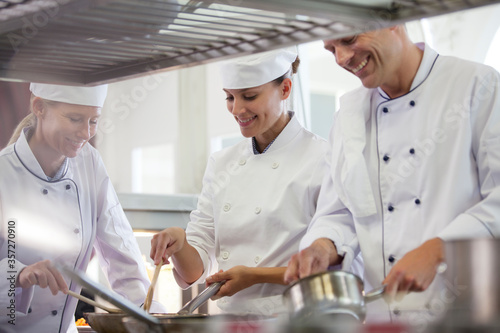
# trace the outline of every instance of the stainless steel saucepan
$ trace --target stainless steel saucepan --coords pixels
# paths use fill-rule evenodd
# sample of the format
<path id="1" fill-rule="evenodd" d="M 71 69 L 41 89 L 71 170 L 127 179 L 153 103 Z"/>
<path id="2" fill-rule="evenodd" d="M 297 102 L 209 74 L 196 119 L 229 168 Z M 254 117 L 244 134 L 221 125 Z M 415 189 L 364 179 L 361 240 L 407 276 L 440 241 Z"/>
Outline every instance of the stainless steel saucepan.
<path id="1" fill-rule="evenodd" d="M 451 241 L 445 242 L 445 257 L 446 269 L 444 273 L 446 290 L 441 298 L 448 306 L 445 322 L 463 325 L 467 324 L 480 325 L 495 325 L 500 328 L 500 285 L 499 281 L 500 269 L 500 239 L 486 238 L 477 238 Z"/>
<path id="2" fill-rule="evenodd" d="M 327 315 L 338 314 L 348 314 L 363 322 L 366 316 L 366 302 L 377 299 L 382 296 L 385 290 L 385 285 L 366 293 L 364 291 L 363 281 L 357 275 L 344 271 L 337 271 L 328 271 L 312 275 L 298 280 L 293 283 L 284 291 L 283 295 L 284 301 L 289 311 L 291 319 L 299 322 L 310 321 Z"/>

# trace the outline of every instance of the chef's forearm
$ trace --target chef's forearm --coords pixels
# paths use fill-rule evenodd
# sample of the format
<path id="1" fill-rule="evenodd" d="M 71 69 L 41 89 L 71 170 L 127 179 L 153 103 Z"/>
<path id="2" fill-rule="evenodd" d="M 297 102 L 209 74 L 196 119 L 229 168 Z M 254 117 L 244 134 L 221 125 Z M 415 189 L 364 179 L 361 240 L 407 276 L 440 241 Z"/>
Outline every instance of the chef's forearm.
<path id="1" fill-rule="evenodd" d="M 284 279 L 284 275 L 287 267 L 250 267 L 251 273 L 251 279 L 253 284 L 264 283 L 269 283 L 280 284 L 285 285 Z"/>
<path id="2" fill-rule="evenodd" d="M 186 241 L 185 242 L 183 248 L 179 251 L 174 254 L 171 258 L 176 270 L 179 275 L 186 283 L 191 284 L 200 278 L 204 271 L 203 263 L 201 258 L 197 250 L 193 247 Z"/>

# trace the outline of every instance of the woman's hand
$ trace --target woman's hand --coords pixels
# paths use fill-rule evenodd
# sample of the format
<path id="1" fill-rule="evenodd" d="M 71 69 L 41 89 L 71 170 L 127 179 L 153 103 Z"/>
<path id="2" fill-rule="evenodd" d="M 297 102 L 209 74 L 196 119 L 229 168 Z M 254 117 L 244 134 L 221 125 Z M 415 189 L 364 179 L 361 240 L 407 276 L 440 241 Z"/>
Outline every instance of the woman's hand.
<path id="1" fill-rule="evenodd" d="M 49 260 L 44 260 L 28 266 L 21 270 L 18 276 L 16 284 L 17 287 L 25 288 L 29 288 L 34 285 L 38 285 L 42 288 L 47 288 L 48 286 L 54 296 L 60 291 L 67 294 L 68 287 L 62 275 L 52 264 Z"/>
<path id="2" fill-rule="evenodd" d="M 206 281 L 208 285 L 220 281 L 226 281 L 222 286 L 217 294 L 211 298 L 214 300 L 226 296 L 231 296 L 238 292 L 255 284 L 262 283 L 284 284 L 284 274 L 286 270 L 286 267 L 250 267 L 239 265 L 232 268 L 226 271 L 221 271 L 207 278 Z"/>
<path id="3" fill-rule="evenodd" d="M 215 300 L 227 296 L 231 296 L 238 292 L 251 286 L 254 284 L 254 280 L 252 272 L 252 268 L 245 266 L 239 265 L 241 266 L 236 266 L 226 271 L 221 270 L 206 279 L 207 285 L 220 281 L 227 281 L 221 286 L 220 290 L 210 299 Z"/>
<path id="4" fill-rule="evenodd" d="M 186 239 L 186 234 L 184 229 L 177 227 L 170 227 L 154 235 L 151 241 L 151 249 L 150 256 L 153 260 L 155 265 L 158 265 L 163 258 L 164 265 L 170 263 L 169 259 L 171 256 L 176 271 L 183 280 L 188 284 L 194 283 L 202 274 L 204 270 L 202 259 L 196 249 L 189 244 Z"/>
<path id="5" fill-rule="evenodd" d="M 165 264 L 169 263 L 168 258 L 174 254 L 182 250 L 183 247 L 186 242 L 186 235 L 184 229 L 177 227 L 172 227 L 163 230 L 160 232 L 154 235 L 151 241 L 151 245 L 150 258 L 153 259 L 155 265 L 158 265 L 162 259 Z"/>
<path id="6" fill-rule="evenodd" d="M 391 270 L 388 275 L 382 283 L 387 285 L 385 293 L 389 301 L 402 299 L 408 292 L 417 291 L 422 291 L 426 290 L 433 280 L 436 274 L 439 264 L 444 260 L 443 245 L 443 241 L 439 238 L 434 238 L 424 243 L 417 248 L 409 252 L 398 261 Z"/>

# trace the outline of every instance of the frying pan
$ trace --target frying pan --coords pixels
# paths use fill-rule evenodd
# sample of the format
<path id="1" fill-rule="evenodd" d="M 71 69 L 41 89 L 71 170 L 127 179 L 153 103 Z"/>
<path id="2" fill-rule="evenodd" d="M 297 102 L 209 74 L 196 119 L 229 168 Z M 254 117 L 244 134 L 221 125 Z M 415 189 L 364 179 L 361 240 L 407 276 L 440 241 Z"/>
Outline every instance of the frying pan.
<path id="1" fill-rule="evenodd" d="M 253 314 L 217 314 L 206 317 L 206 320 L 199 320 L 202 318 L 196 318 L 189 320 L 171 320 L 160 317 L 160 325 L 149 326 L 142 322 L 132 317 L 125 317 L 123 321 L 128 333 L 206 333 L 223 332 L 228 333 L 232 332 L 236 333 L 238 332 L 257 333 L 270 332 L 271 327 L 275 328 L 278 323 L 276 317 L 270 316 L 265 316 Z M 284 332 L 273 329 L 272 332 Z"/>
<path id="2" fill-rule="evenodd" d="M 362 280 L 354 274 L 344 271 L 338 270 L 336 271 L 328 271 L 311 275 L 296 281 L 286 288 L 283 293 L 283 298 L 289 312 L 291 319 L 297 322 L 311 322 L 318 318 L 322 318 L 328 315 L 348 314 L 363 322 L 366 316 L 366 303 L 376 299 L 382 296 L 385 290 L 385 285 L 379 287 L 367 293 L 364 292 L 364 288 Z"/>
<path id="3" fill-rule="evenodd" d="M 131 318 L 135 318 L 123 313 L 100 313 L 90 312 L 84 314 L 85 319 L 92 329 L 99 333 L 128 333 L 124 319 Z M 178 316 L 175 314 L 168 314 L 154 313 L 156 314 L 149 314 L 162 322 L 166 321 L 171 322 L 188 322 L 191 320 L 197 319 L 204 320 L 208 315 L 204 314 L 195 314 Z M 140 320 L 139 321 L 141 324 L 148 328 L 151 326 Z"/>
<path id="4" fill-rule="evenodd" d="M 159 323 L 158 319 L 152 316 L 138 306 L 118 294 L 111 291 L 87 277 L 85 273 L 79 270 L 74 270 L 68 267 L 60 266 L 57 268 L 76 282 L 85 287 L 90 291 L 124 311 L 124 313 L 140 320 L 149 325 Z M 119 316 L 122 314 L 115 314 Z"/>
<path id="5" fill-rule="evenodd" d="M 199 322 L 209 317 L 207 314 L 193 314 L 192 312 L 207 301 L 211 297 L 216 294 L 224 282 L 224 281 L 211 284 L 201 292 L 176 313 L 168 314 L 152 314 L 153 318 L 160 320 L 162 324 L 167 324 L 171 326 L 171 330 L 178 329 L 178 330 L 185 329 L 187 325 L 200 325 Z M 126 321 L 124 321 L 132 316 L 123 313 L 85 313 L 84 316 L 91 327 L 98 333 L 128 333 Z M 152 324 L 139 319 L 139 321 L 145 332 L 150 332 Z M 132 317 L 136 319 L 138 317 Z"/>

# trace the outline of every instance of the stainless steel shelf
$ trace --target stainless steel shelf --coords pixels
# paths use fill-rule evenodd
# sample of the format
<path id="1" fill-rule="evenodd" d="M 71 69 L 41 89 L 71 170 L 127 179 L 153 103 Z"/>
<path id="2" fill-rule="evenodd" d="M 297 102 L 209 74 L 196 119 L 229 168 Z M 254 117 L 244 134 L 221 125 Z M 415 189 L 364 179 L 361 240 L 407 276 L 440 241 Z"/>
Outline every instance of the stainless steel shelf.
<path id="1" fill-rule="evenodd" d="M 137 231 L 143 230 L 150 231 L 158 231 L 168 227 L 179 227 L 186 228 L 191 211 L 195 210 L 197 205 L 198 196 L 185 194 L 169 195 L 135 194 L 131 193 L 118 193 L 117 195 L 125 213 L 133 229 Z"/>
<path id="2" fill-rule="evenodd" d="M 401 0 L 397 1 L 379 0 L 223 0 L 219 1 L 195 0 L 29 0 L 19 4 L 0 9 L 0 80 L 49 82 L 54 83 L 88 85 L 110 82 L 158 71 L 176 69 L 228 58 L 326 38 L 337 38 L 364 31 L 388 26 L 412 20 L 496 3 L 500 0 Z"/>

